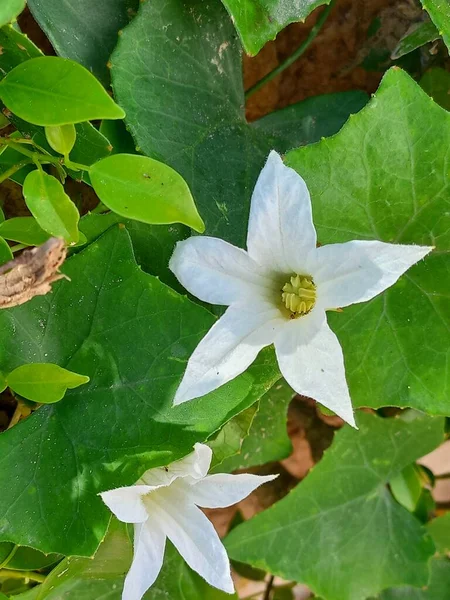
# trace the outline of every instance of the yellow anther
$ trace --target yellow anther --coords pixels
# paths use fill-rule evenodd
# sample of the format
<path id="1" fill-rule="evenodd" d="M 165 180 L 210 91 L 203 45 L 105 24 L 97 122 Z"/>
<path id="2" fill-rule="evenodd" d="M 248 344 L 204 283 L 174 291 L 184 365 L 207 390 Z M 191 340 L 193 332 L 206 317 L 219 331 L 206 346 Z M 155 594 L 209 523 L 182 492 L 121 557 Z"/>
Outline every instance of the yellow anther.
<path id="1" fill-rule="evenodd" d="M 282 289 L 282 299 L 284 306 L 291 312 L 291 318 L 297 318 L 310 312 L 315 305 L 316 297 L 316 287 L 311 277 L 309 276 L 296 274 L 292 276 L 289 282 L 284 285 Z"/>

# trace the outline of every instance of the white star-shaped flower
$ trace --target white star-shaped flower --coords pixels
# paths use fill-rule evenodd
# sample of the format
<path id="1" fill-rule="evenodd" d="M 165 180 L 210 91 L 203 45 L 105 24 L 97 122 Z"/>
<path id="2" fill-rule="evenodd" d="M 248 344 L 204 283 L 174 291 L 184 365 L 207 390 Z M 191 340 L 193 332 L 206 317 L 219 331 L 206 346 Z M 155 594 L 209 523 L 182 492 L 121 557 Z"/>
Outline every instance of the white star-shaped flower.
<path id="1" fill-rule="evenodd" d="M 198 507 L 207 508 L 223 508 L 239 502 L 262 484 L 273 479 L 278 475 L 262 476 L 247 474 L 232 475 L 228 474 L 207 475 L 212 457 L 212 450 L 204 444 L 195 444 L 193 453 L 167 467 L 148 470 L 134 486 L 113 489 L 100 494 L 104 502 L 120 521 L 134 524 L 134 555 L 131 567 L 126 577 L 122 600 L 139 600 L 156 580 L 163 563 L 166 537 L 170 540 L 189 566 L 200 575 L 211 585 L 228 593 L 234 592 L 228 556 L 212 524 Z"/>
<path id="2" fill-rule="evenodd" d="M 431 251 L 432 247 L 391 244 L 378 241 L 354 241 L 317 247 L 309 192 L 303 179 L 293 170 L 285 166 L 277 152 L 271 152 L 258 180 L 252 197 L 246 251 L 217 238 L 207 237 L 193 237 L 178 243 L 170 262 L 170 267 L 182 285 L 195 296 L 207 303 L 230 306 L 201 341 L 190 358 L 182 381 L 175 395 L 174 404 L 179 404 L 207 394 L 244 372 L 255 359 L 261 349 L 273 343 L 281 372 L 286 380 L 297 393 L 313 398 L 354 426 L 355 422 L 345 374 L 342 350 L 338 340 L 327 324 L 326 312 L 369 300 L 394 284 L 405 271 Z"/>

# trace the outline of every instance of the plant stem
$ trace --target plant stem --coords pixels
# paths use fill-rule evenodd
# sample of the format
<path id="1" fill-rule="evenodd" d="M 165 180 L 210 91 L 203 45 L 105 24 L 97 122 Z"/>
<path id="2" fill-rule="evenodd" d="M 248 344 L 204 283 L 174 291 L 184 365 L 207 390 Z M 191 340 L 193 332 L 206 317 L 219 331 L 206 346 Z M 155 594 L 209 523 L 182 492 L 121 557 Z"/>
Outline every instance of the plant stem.
<path id="1" fill-rule="evenodd" d="M 46 576 L 32 571 L 25 571 L 2 569 L 0 572 L 0 577 L 6 578 L 21 579 L 29 579 L 41 583 L 45 582 Z"/>
<path id="2" fill-rule="evenodd" d="M 337 0 L 332 0 L 329 4 L 323 11 L 304 42 L 299 47 L 295 52 L 266 75 L 259 81 L 248 89 L 245 93 L 245 98 L 247 99 L 275 77 L 287 68 L 303 55 L 316 37 L 327 19 L 336 1 Z"/>
<path id="3" fill-rule="evenodd" d="M 12 165 L 9 169 L 0 175 L 0 183 L 1 183 L 11 177 L 14 173 L 18 171 L 25 166 L 32 163 L 32 161 L 30 160 L 25 160 L 18 163 L 16 165 Z"/>
<path id="4" fill-rule="evenodd" d="M 274 580 L 274 576 L 272 575 L 269 580 L 266 587 L 264 595 L 263 600 L 270 600 L 271 593 L 273 585 Z"/>
<path id="5" fill-rule="evenodd" d="M 10 247 L 11 252 L 14 253 L 24 249 L 28 247 L 26 244 L 17 244 L 15 245 Z"/>
<path id="6" fill-rule="evenodd" d="M 10 560 L 11 560 L 18 549 L 19 547 L 16 543 L 13 547 L 13 548 L 6 558 L 5 558 L 3 562 L 0 563 L 0 570 L 8 564 Z"/>

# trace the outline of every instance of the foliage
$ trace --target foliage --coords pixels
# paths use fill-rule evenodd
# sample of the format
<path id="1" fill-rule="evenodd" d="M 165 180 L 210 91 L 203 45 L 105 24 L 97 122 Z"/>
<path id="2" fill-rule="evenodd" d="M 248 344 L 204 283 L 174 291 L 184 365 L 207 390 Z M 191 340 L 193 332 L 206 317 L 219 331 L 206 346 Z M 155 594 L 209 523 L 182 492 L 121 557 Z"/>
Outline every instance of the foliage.
<path id="1" fill-rule="evenodd" d="M 244 523 L 239 515 L 225 541 L 230 556 L 247 575 L 253 568 L 307 585 L 321 600 L 444 600 L 450 583 L 450 515 L 433 501 L 434 475 L 415 462 L 445 441 L 444 418 L 449 416 L 450 174 L 447 155 L 450 132 L 450 12 L 448 0 L 422 0 L 423 14 L 384 51 L 405 68 L 387 69 L 376 88 L 361 90 L 352 82 L 363 81 L 364 56 L 350 85 L 328 81 L 328 94 L 316 95 L 274 111 L 250 123 L 246 117 L 242 51 L 254 56 L 291 22 L 313 21 L 331 7 L 329 30 L 315 41 L 339 53 L 329 33 L 342 16 L 333 0 L 96 0 L 28 0 L 28 9 L 44 33 L 56 52 L 48 56 L 26 36 L 25 0 L 0 0 L 0 300 L 16 293 L 7 276 L 21 272 L 20 250 L 62 237 L 69 256 L 60 269 L 66 277 L 52 284 L 52 292 L 0 312 L 0 598 L 23 600 L 119 600 L 132 555 L 132 530 L 110 516 L 98 493 L 135 483 L 146 469 L 166 465 L 188 455 L 197 441 L 213 448 L 213 474 L 260 467 L 264 473 L 283 471 L 272 464 L 290 455 L 293 446 L 286 429 L 287 410 L 294 392 L 281 377 L 272 347 L 264 350 L 243 374 L 210 394 L 175 407 L 171 404 L 193 350 L 224 310 L 189 297 L 167 265 L 177 243 L 202 232 L 245 249 L 251 194 L 270 150 L 275 149 L 309 186 L 319 245 L 364 240 L 432 246 L 436 249 L 374 300 L 327 314 L 341 346 L 359 430 L 344 426 L 313 470 L 276 504 Z M 149 600 L 225 600 L 225 596 L 191 571 L 169 543 L 160 577 L 144 597 Z M 20 285 L 27 287 L 52 269 L 48 261 L 24 271 Z M 290 586 L 273 590 L 271 598 L 293 598 Z M 306 56 L 314 64 L 317 47 Z"/>

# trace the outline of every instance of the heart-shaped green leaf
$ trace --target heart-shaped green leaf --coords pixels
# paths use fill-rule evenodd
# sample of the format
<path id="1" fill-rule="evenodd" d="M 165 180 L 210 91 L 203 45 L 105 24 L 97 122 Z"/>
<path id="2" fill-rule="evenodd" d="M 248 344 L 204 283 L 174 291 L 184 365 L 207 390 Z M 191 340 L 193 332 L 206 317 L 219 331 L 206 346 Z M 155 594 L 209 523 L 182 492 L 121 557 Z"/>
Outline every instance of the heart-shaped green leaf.
<path id="1" fill-rule="evenodd" d="M 90 377 L 90 383 L 67 393 L 65 398 L 56 404 L 44 406 L 0 436 L 0 538 L 48 552 L 89 556 L 95 551 L 106 530 L 110 514 L 97 494 L 101 491 L 134 483 L 147 468 L 168 463 L 190 452 L 195 441 L 203 441 L 231 418 L 255 402 L 279 377 L 270 352 L 263 352 L 248 371 L 216 392 L 178 407 L 172 407 L 173 398 L 189 357 L 197 343 L 215 321 L 211 313 L 168 288 L 155 277 L 145 274 L 136 264 L 126 229 L 115 226 L 91 245 L 66 261 L 62 270 L 71 278 L 54 284 L 52 293 L 10 310 L 0 311 L 0 371 L 7 373 L 24 364 L 50 362 Z M 36 473 L 36 456 L 39 456 L 39 469 Z"/>
<path id="2" fill-rule="evenodd" d="M 305 180 L 311 193 L 314 219 L 320 244 L 360 239 L 376 239 L 393 243 L 437 246 L 426 260 L 411 269 L 391 288 L 368 303 L 347 307 L 342 313 L 328 313 L 328 320 L 343 347 L 347 377 L 353 402 L 358 406 L 411 406 L 433 414 L 449 414 L 448 389 L 450 378 L 446 353 L 450 324 L 450 182 L 446 154 L 442 150 L 442 140 L 450 135 L 450 114 L 434 103 L 405 72 L 395 67 L 386 74 L 376 95 L 367 106 L 350 120 L 336 136 L 289 153 L 285 159 Z"/>
<path id="3" fill-rule="evenodd" d="M 79 238 L 78 226 L 79 216 L 78 209 L 66 193 L 61 183 L 54 177 L 45 173 L 42 169 L 36 169 L 27 175 L 23 187 L 23 192 L 27 206 L 41 228 L 53 236 L 64 238 L 68 244 L 77 243 Z"/>
<path id="4" fill-rule="evenodd" d="M 405 466 L 433 449 L 442 442 L 444 419 L 418 416 L 412 420 L 385 419 L 361 413 L 358 418 L 359 432 L 347 426 L 336 434 L 334 442 L 319 463 L 289 495 L 271 508 L 234 529 L 225 540 L 231 558 L 265 569 L 286 579 L 305 583 L 318 595 L 322 595 L 329 600 L 363 600 L 390 586 L 399 585 L 424 586 L 428 580 L 428 560 L 434 553 L 433 543 L 418 520 L 396 502 L 386 487 L 386 483 Z"/>
<path id="5" fill-rule="evenodd" d="M 43 126 L 56 126 L 97 119 L 122 119 L 126 114 L 112 99 L 91 73 L 74 61 L 57 57 L 46 56 L 31 59 L 18 65 L 9 72 L 0 83 L 0 97 L 9 110 L 30 123 Z"/>
<path id="6" fill-rule="evenodd" d="M 69 371 L 55 364 L 47 363 L 33 363 L 23 365 L 15 369 L 7 375 L 6 380 L 8 385 L 13 391 L 27 399 L 39 403 L 48 404 L 57 402 L 63 398 L 68 389 L 73 389 L 85 384 L 89 381 L 89 377 Z"/>
<path id="7" fill-rule="evenodd" d="M 338 131 L 350 113 L 360 110 L 367 98 L 359 92 L 334 95 L 325 99 L 309 100 L 305 106 L 301 103 L 280 115 L 276 124 L 273 117 L 267 121 L 268 131 L 264 130 L 264 121 L 250 125 L 245 121 L 241 52 L 232 23 L 221 3 L 196 0 L 186 3 L 179 0 L 153 0 L 142 4 L 138 14 L 122 34 L 112 58 L 112 76 L 116 97 L 127 113 L 126 123 L 141 150 L 148 155 L 173 167 L 188 183 L 209 235 L 218 236 L 242 247 L 245 245 L 250 199 L 258 175 L 271 148 L 284 152 L 299 145 L 316 141 L 323 135 L 330 135 Z"/>
<path id="8" fill-rule="evenodd" d="M 160 162 L 147 157 L 128 154 L 117 154 L 106 158 L 94 164 L 90 171 L 90 178 L 94 189 L 102 202 L 113 211 L 124 217 L 151 224 L 160 224 L 181 223 L 189 226 L 200 233 L 206 228 L 198 212 L 188 186 L 182 177 L 170 167 Z"/>

